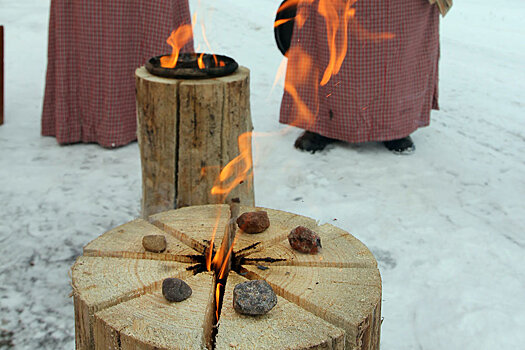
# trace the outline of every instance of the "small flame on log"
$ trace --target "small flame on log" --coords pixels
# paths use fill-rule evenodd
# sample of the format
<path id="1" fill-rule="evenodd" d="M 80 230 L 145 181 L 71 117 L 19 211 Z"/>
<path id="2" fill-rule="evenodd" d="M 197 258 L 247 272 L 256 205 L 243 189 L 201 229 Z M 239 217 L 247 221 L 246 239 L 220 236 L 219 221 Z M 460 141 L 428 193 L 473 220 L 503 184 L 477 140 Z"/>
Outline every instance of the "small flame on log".
<path id="1" fill-rule="evenodd" d="M 176 67 L 180 51 L 183 47 L 193 39 L 193 31 L 191 25 L 186 24 L 181 26 L 172 32 L 170 36 L 167 40 L 167 42 L 172 48 L 172 52 L 170 56 L 164 56 L 160 58 L 161 67 L 166 68 L 174 68 Z"/>

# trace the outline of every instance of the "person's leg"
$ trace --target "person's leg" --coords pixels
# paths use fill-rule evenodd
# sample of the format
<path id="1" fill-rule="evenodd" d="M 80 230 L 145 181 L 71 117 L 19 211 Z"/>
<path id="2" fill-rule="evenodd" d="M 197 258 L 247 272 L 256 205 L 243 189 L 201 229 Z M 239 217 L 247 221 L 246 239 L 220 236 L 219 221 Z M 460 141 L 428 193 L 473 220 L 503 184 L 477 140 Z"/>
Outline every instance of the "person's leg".
<path id="1" fill-rule="evenodd" d="M 389 150 L 395 153 L 403 154 L 407 154 L 412 152 L 415 151 L 415 145 L 412 140 L 410 136 L 409 136 L 399 139 L 391 140 L 387 141 L 383 141 L 383 145 Z"/>
<path id="2" fill-rule="evenodd" d="M 310 152 L 313 154 L 317 151 L 323 150 L 327 145 L 338 140 L 329 138 L 313 132 L 305 131 L 302 135 L 297 138 L 294 145 L 297 149 Z"/>

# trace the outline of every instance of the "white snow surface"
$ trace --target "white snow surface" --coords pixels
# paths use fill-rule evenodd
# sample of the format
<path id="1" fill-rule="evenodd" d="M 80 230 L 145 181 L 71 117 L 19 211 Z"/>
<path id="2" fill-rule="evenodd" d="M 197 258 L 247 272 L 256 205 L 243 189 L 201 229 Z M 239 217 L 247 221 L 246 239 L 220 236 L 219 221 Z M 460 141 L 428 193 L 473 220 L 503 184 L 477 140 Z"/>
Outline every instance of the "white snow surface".
<path id="1" fill-rule="evenodd" d="M 522 264 L 525 250 L 525 34 L 525 0 L 459 0 L 441 23 L 440 110 L 432 113 L 431 125 L 412 135 L 418 149 L 411 156 L 395 156 L 377 143 L 332 145 L 328 150 L 313 155 L 295 150 L 292 145 L 301 130 L 287 129 L 277 122 L 282 86 L 272 87 L 282 57 L 274 44 L 272 21 L 280 0 L 192 0 L 191 7 L 205 23 L 212 51 L 230 56 L 251 69 L 251 101 L 254 126 L 255 188 L 257 205 L 294 212 L 336 225 L 352 233 L 369 247 L 378 260 L 383 282 L 381 349 L 521 349 L 525 343 L 525 269 Z M 5 25 L 6 120 L 0 131 L 0 349 L 74 349 L 74 323 L 69 270 L 84 245 L 107 230 L 139 216 L 141 189 L 139 150 L 137 143 L 113 150 L 85 144 L 59 146 L 54 138 L 40 136 L 40 119 L 45 78 L 49 0 L 0 0 L 0 24 Z M 208 51 L 198 33 L 195 41 Z"/>

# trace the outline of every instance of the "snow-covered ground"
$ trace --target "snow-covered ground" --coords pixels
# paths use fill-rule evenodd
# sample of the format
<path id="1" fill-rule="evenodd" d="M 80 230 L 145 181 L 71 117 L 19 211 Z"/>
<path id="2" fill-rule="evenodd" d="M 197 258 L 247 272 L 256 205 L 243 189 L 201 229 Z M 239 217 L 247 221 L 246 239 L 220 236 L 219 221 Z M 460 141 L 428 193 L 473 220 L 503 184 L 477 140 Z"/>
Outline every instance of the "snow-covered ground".
<path id="1" fill-rule="evenodd" d="M 525 68 L 525 2 L 521 0 L 459 0 L 442 22 L 442 51 L 440 71 L 440 111 L 433 113 L 431 126 L 413 134 L 418 150 L 411 156 L 394 156 L 378 144 L 338 145 L 315 155 L 296 151 L 291 145 L 301 131 L 294 129 L 283 132 L 277 121 L 282 88 L 271 89 L 281 57 L 273 42 L 272 21 L 279 0 L 191 0 L 192 10 L 206 20 L 207 35 L 214 51 L 231 56 L 252 70 L 251 101 L 255 131 L 260 133 L 255 139 L 255 188 L 257 205 L 295 212 L 338 225 L 363 241 L 378 259 L 383 280 L 383 304 L 382 349 L 521 349 L 525 343 L 525 269 L 522 264 L 525 250 Z M 141 189 L 139 153 L 137 143 L 110 151 L 95 145 L 58 146 L 54 138 L 40 137 L 40 116 L 44 83 L 49 0 L 0 0 L 0 23 L 6 26 L 6 122 L 0 129 L 0 348 L 33 349 L 70 349 L 74 347 L 74 325 L 68 271 L 84 245 L 103 232 L 139 216 Z"/>

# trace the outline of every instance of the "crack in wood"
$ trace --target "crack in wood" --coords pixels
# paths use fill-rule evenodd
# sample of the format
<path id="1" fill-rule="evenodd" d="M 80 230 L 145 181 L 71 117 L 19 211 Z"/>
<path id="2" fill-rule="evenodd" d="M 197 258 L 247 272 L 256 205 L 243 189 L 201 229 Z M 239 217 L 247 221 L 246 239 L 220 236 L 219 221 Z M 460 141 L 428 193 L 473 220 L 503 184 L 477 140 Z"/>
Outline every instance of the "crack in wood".
<path id="1" fill-rule="evenodd" d="M 223 237 L 221 246 L 218 252 L 215 253 L 222 259 L 221 263 L 213 266 L 214 270 L 214 275 L 211 294 L 207 312 L 204 323 L 204 332 L 203 334 L 205 347 L 210 350 L 215 350 L 216 337 L 218 333 L 219 324 L 226 283 L 231 269 L 233 257 L 233 249 L 237 227 L 236 221 L 240 210 L 238 202 L 235 201 L 230 204 L 230 219 L 225 229 L 225 233 Z"/>

